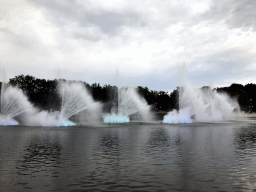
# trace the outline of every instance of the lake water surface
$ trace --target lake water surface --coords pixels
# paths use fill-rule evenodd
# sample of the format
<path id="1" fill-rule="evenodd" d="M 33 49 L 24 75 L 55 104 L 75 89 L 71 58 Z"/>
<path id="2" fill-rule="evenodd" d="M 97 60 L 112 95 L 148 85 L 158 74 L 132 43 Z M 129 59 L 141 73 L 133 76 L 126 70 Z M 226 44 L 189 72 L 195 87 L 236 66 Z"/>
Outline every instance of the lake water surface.
<path id="1" fill-rule="evenodd" d="M 81 126 L 69 127 L 28 127 L 22 126 L 0 127 L 0 191 L 160 191 L 256 191 L 256 120 L 249 121 L 237 121 L 222 123 L 201 123 L 169 125 L 157 123 L 153 124 L 145 124 L 136 123 L 103 125 L 92 127 Z"/>

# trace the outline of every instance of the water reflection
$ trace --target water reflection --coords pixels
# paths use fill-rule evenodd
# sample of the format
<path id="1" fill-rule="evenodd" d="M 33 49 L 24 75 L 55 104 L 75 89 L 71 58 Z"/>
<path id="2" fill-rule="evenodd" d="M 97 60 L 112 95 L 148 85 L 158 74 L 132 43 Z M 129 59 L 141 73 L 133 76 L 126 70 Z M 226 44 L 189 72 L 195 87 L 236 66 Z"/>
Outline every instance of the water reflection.
<path id="1" fill-rule="evenodd" d="M 244 127 L 236 131 L 236 135 L 235 142 L 238 144 L 237 147 L 242 150 L 245 149 L 255 148 L 256 138 L 256 127 L 254 126 L 250 126 L 248 127 Z"/>
<path id="2" fill-rule="evenodd" d="M 39 172 L 44 172 L 49 173 L 50 170 L 54 176 L 54 172 L 52 168 L 53 167 L 59 167 L 60 163 L 60 159 L 61 147 L 59 143 L 58 142 L 44 143 L 34 141 L 29 144 L 29 145 L 25 147 L 24 152 L 21 159 L 17 161 L 17 172 L 15 172 L 19 175 L 30 175 L 34 177 L 33 175 Z"/>
<path id="3" fill-rule="evenodd" d="M 26 190 L 30 189 L 35 190 L 39 188 L 43 188 L 47 189 L 52 187 L 52 183 L 57 176 L 58 178 L 59 171 L 58 171 L 61 164 L 60 157 L 61 159 L 61 152 L 62 148 L 59 141 L 58 137 L 51 138 L 50 136 L 46 137 L 35 135 L 28 140 L 27 145 L 25 145 L 22 153 L 20 158 L 16 162 L 16 170 L 17 178 L 19 178 L 19 182 L 16 184 L 20 187 L 24 186 L 22 190 Z"/>
<path id="4" fill-rule="evenodd" d="M 0 187 L 6 191 L 37 191 L 41 189 L 45 191 L 71 191 L 75 190 L 96 191 L 187 191 L 251 191 L 256 188 L 255 179 L 256 167 L 255 163 L 256 157 L 256 127 L 248 124 L 208 124 L 177 125 L 145 125 L 133 124 L 91 128 L 85 127 L 73 127 L 62 129 L 55 129 L 27 128 L 23 127 L 0 130 L 3 136 L 0 140 L 0 159 L 1 163 L 0 170 Z"/>
<path id="5" fill-rule="evenodd" d="M 110 133 L 106 133 L 108 134 L 103 134 L 101 137 L 101 139 L 99 145 L 100 145 L 99 149 L 103 149 L 104 153 L 105 152 L 117 151 L 119 146 L 119 138 L 117 133 L 112 134 Z"/>
<path id="6" fill-rule="evenodd" d="M 160 128 L 156 130 L 151 132 L 149 138 L 148 142 L 148 146 L 152 149 L 156 148 L 159 149 L 163 147 L 169 147 L 170 145 L 170 138 L 166 131 L 164 130 L 166 129 Z"/>

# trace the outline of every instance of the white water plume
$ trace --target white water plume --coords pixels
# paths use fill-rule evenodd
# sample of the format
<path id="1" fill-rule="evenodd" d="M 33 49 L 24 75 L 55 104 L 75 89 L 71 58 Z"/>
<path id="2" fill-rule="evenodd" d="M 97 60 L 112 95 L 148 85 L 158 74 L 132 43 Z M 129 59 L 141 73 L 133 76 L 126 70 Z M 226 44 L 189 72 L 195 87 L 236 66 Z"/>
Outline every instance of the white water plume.
<path id="1" fill-rule="evenodd" d="M 190 123 L 194 121 L 201 122 L 220 121 L 227 120 L 231 120 L 234 116 L 235 111 L 239 111 L 239 106 L 236 100 L 231 98 L 227 94 L 221 93 L 217 93 L 217 90 L 212 90 L 211 86 L 205 87 L 200 89 L 198 88 L 194 88 L 191 83 L 187 80 L 186 69 L 185 64 L 182 69 L 181 78 L 182 85 L 179 90 L 179 111 L 174 110 L 170 112 L 164 117 L 163 122 L 166 123 Z"/>
<path id="2" fill-rule="evenodd" d="M 55 111 L 51 112 L 47 111 L 35 111 L 33 115 L 26 120 L 29 122 L 29 125 L 48 126 L 72 126 L 78 123 L 94 124 L 99 121 L 100 116 L 101 112 L 101 103 L 95 102 L 82 83 L 74 82 L 64 82 L 60 81 L 58 89 L 62 101 L 61 104 L 61 111 Z M 75 119 L 75 122 L 72 121 L 71 118 Z"/>
<path id="3" fill-rule="evenodd" d="M 92 97 L 88 92 L 85 87 L 82 83 L 67 83 L 61 82 L 63 83 L 60 83 L 59 91 L 61 95 L 62 99 L 62 105 L 60 114 L 61 118 L 67 120 L 74 115 L 79 114 L 80 114 L 79 118 L 79 122 L 85 120 L 89 123 L 91 123 L 99 121 L 100 116 L 102 108 L 100 102 L 95 102 Z"/>
<path id="4" fill-rule="evenodd" d="M 140 97 L 135 88 L 130 87 L 128 88 L 118 88 L 118 101 L 117 106 L 114 106 L 112 110 L 111 114 L 108 114 L 104 115 L 104 122 L 107 123 L 118 123 L 129 122 L 130 120 L 129 116 L 136 113 L 140 114 L 142 117 L 142 121 L 149 121 L 151 120 L 150 107 L 144 98 Z"/>
<path id="5" fill-rule="evenodd" d="M 8 86 L 4 83 L 2 83 L 0 105 L 0 124 L 3 125 L 16 125 L 19 123 L 13 118 L 20 115 L 26 112 L 29 112 L 33 107 L 30 103 L 27 98 L 23 93 L 22 91 L 15 87 L 9 86 Z"/>

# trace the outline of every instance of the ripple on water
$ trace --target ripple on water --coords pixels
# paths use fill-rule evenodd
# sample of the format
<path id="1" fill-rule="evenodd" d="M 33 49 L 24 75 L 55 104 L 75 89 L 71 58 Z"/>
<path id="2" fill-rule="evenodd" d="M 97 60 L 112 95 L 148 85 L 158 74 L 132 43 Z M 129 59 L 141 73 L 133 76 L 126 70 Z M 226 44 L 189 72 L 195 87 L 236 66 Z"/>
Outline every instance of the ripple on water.
<path id="1" fill-rule="evenodd" d="M 255 179 L 256 167 L 255 163 L 256 143 L 255 137 L 256 133 L 256 128 L 251 125 L 244 124 L 237 124 L 235 129 L 228 124 L 196 124 L 183 126 L 173 125 L 165 126 L 149 125 L 141 126 L 128 124 L 109 128 L 97 128 L 75 127 L 63 129 L 49 128 L 26 128 L 22 127 L 0 130 L 2 135 L 6 135 L 5 139 L 0 138 L 0 164 L 0 185 L 13 191 L 36 191 L 43 188 L 47 191 L 175 191 L 251 191 L 256 188 Z"/>

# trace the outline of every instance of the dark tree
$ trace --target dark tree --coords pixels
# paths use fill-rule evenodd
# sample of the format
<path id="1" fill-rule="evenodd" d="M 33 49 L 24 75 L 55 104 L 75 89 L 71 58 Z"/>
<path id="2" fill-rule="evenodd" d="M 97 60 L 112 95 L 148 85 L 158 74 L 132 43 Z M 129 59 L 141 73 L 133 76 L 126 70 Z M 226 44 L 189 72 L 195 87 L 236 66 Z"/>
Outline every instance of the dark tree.
<path id="1" fill-rule="evenodd" d="M 244 86 L 240 84 L 232 84 L 231 86 L 227 87 L 217 88 L 218 93 L 219 92 L 223 92 L 226 93 L 232 98 L 236 99 L 238 102 L 241 110 L 247 112 L 249 111 L 249 103 L 250 97 L 248 95 L 246 90 Z"/>
<path id="2" fill-rule="evenodd" d="M 57 80 L 50 80 L 46 81 L 45 79 L 36 79 L 35 77 L 29 76 L 20 75 L 14 77 L 9 80 L 9 84 L 13 86 L 16 86 L 23 91 L 23 92 L 28 98 L 31 103 L 35 106 L 41 109 L 48 109 L 46 110 L 53 109 L 59 109 L 61 101 L 58 92 L 58 87 L 57 89 L 58 84 Z"/>

